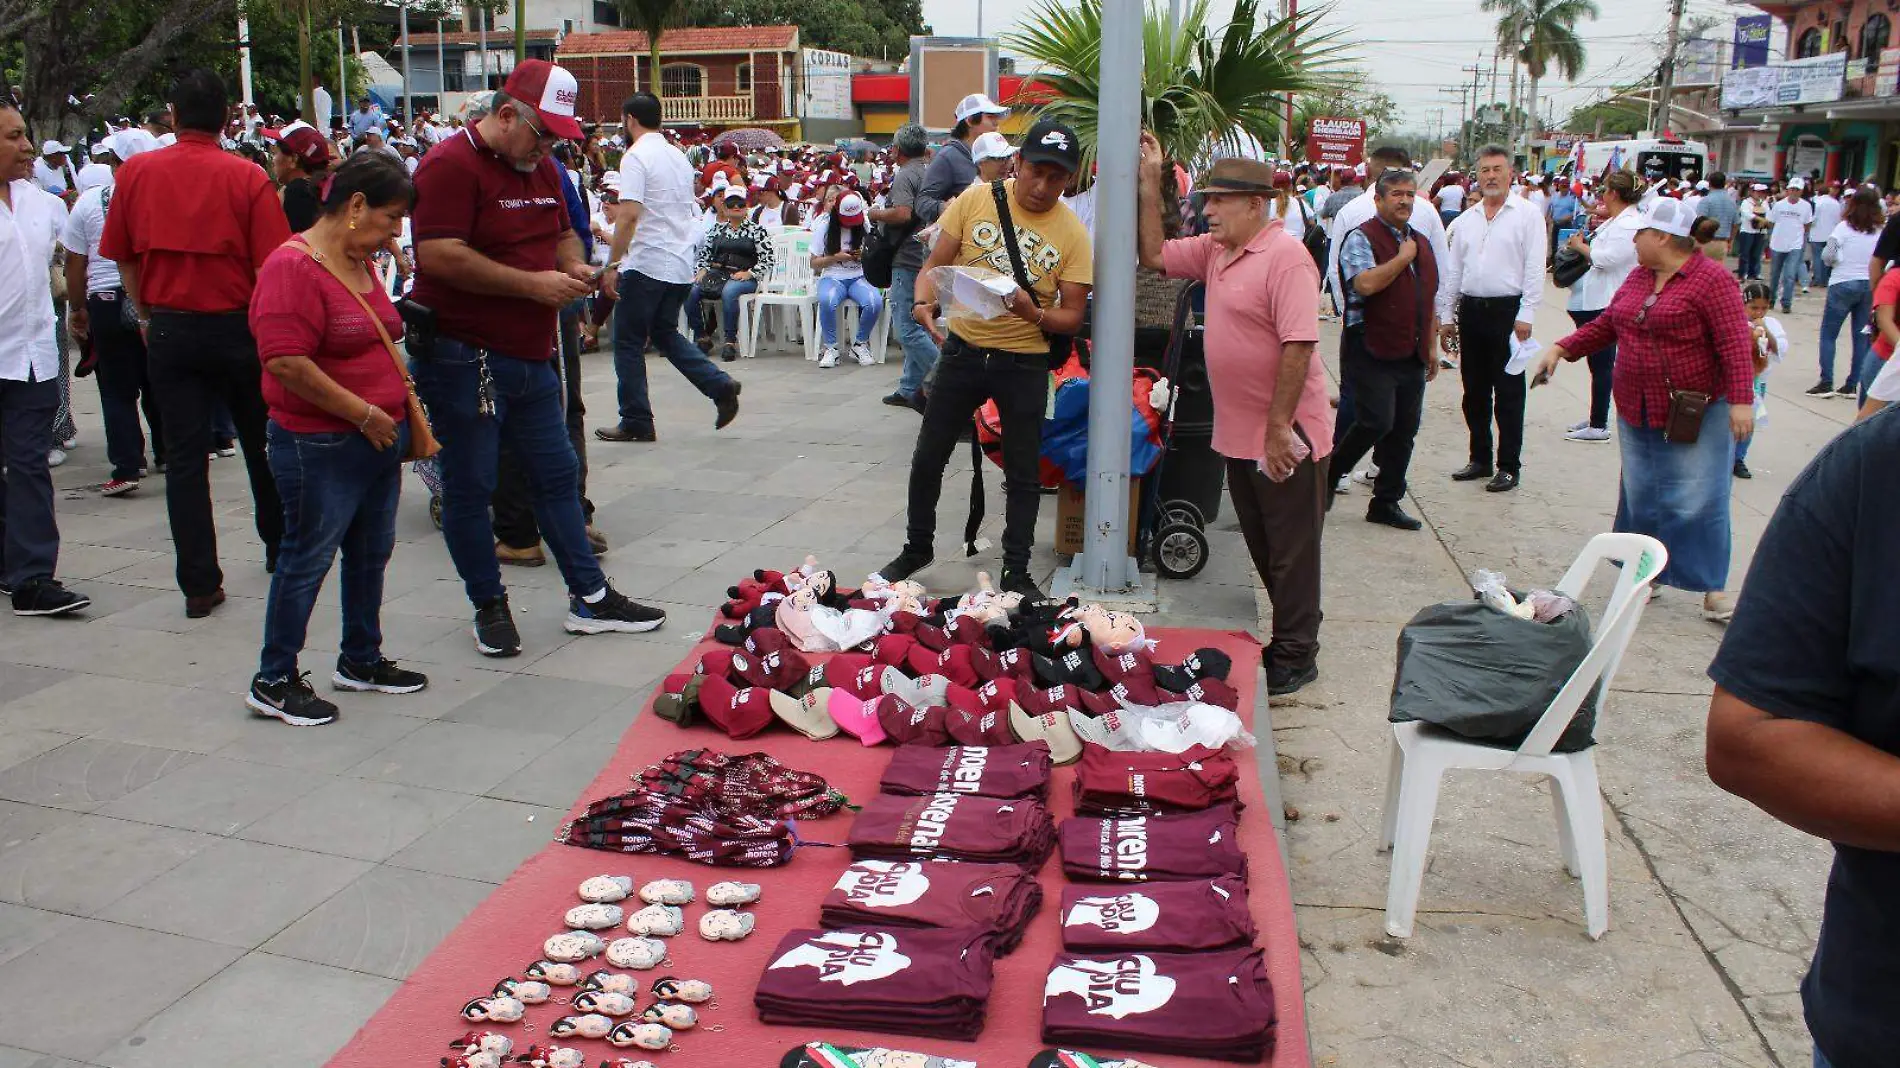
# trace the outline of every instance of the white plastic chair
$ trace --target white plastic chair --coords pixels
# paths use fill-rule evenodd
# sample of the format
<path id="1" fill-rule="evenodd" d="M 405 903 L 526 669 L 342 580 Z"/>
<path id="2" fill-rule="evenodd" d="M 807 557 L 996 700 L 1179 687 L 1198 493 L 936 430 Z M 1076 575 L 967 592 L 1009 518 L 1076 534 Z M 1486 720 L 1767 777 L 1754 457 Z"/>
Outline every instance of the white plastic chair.
<path id="1" fill-rule="evenodd" d="M 741 354 L 747 358 L 755 358 L 764 311 L 776 307 L 791 313 L 810 358 L 816 332 L 816 303 L 815 280 L 810 261 L 810 232 L 801 230 L 785 230 L 772 235 L 774 267 L 762 280 L 758 290 L 740 298 L 740 328 L 746 339 Z"/>
<path id="2" fill-rule="evenodd" d="M 1442 775 L 1453 768 L 1548 775 L 1566 870 L 1582 880 L 1587 931 L 1594 940 L 1608 929 L 1607 849 L 1594 747 L 1570 754 L 1550 751 L 1590 691 L 1597 691 L 1599 719 L 1606 708 L 1611 684 L 1651 594 L 1652 583 L 1668 561 L 1667 549 L 1653 537 L 1630 533 L 1605 533 L 1594 536 L 1555 588 L 1578 600 L 1600 562 L 1621 564 L 1619 577 L 1597 622 L 1592 648 L 1516 751 L 1468 742 L 1442 729 L 1418 722 L 1394 723 L 1380 848 L 1393 850 L 1386 907 L 1386 930 L 1392 937 L 1405 938 L 1412 934 Z"/>

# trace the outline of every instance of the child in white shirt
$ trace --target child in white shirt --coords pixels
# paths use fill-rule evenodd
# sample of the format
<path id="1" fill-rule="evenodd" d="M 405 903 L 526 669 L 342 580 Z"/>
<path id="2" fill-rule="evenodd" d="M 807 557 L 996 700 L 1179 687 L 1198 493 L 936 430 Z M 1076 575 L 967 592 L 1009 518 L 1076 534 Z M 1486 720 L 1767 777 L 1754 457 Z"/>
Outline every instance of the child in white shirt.
<path id="1" fill-rule="evenodd" d="M 1750 281 L 1743 285 L 1742 292 L 1755 346 L 1754 364 L 1755 420 L 1754 434 L 1758 436 L 1767 421 L 1766 380 L 1769 370 L 1784 358 L 1788 344 L 1787 334 L 1778 319 L 1767 313 L 1773 308 L 1773 293 L 1768 285 L 1759 281 Z M 1752 473 L 1745 463 L 1745 457 L 1753 440 L 1753 436 L 1737 443 L 1733 475 L 1742 479 L 1752 478 Z"/>

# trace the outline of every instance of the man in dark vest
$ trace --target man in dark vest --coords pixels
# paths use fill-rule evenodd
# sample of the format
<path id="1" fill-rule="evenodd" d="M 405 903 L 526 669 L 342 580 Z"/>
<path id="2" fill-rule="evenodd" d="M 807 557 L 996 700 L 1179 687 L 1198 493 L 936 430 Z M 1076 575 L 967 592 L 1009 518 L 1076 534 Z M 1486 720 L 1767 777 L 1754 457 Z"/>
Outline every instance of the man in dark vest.
<path id="1" fill-rule="evenodd" d="M 1346 296 L 1341 362 L 1342 379 L 1355 398 L 1355 420 L 1337 446 L 1333 469 L 1348 472 L 1377 444 L 1381 460 L 1366 521 L 1417 531 L 1423 524 L 1401 508 L 1414 440 L 1420 424 L 1425 384 L 1437 374 L 1435 347 L 1439 324 L 1434 311 L 1438 286 L 1438 265 L 1429 242 L 1421 240 L 1410 224 L 1416 191 L 1416 177 L 1408 170 L 1387 169 L 1375 184 L 1376 216 L 1341 237 L 1338 287 Z"/>

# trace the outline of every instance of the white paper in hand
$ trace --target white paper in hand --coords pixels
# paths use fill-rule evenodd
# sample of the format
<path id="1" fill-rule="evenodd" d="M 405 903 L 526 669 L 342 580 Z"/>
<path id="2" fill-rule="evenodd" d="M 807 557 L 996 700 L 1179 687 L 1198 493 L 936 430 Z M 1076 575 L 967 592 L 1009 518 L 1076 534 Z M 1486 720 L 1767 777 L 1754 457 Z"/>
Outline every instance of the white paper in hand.
<path id="1" fill-rule="evenodd" d="M 1520 342 L 1513 336 L 1510 341 L 1510 357 L 1505 368 L 1505 374 L 1520 375 L 1526 370 L 1542 347 L 1540 342 L 1533 337 Z"/>
<path id="2" fill-rule="evenodd" d="M 1012 314 L 1003 299 L 1018 288 L 1012 278 L 986 268 L 962 266 L 940 266 L 932 271 L 945 318 L 999 319 Z"/>

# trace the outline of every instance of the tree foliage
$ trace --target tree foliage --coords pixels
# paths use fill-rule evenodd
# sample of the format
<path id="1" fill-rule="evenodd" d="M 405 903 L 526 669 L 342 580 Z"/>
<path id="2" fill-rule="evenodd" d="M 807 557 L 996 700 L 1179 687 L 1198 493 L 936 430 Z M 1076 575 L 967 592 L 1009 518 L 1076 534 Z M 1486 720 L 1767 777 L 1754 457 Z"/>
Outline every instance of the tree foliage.
<path id="1" fill-rule="evenodd" d="M 909 55 L 909 36 L 928 32 L 923 20 L 921 0 L 679 0 L 680 25 L 721 26 L 789 24 L 800 26 L 802 42 L 807 46 L 846 52 L 854 55 L 900 61 Z"/>

